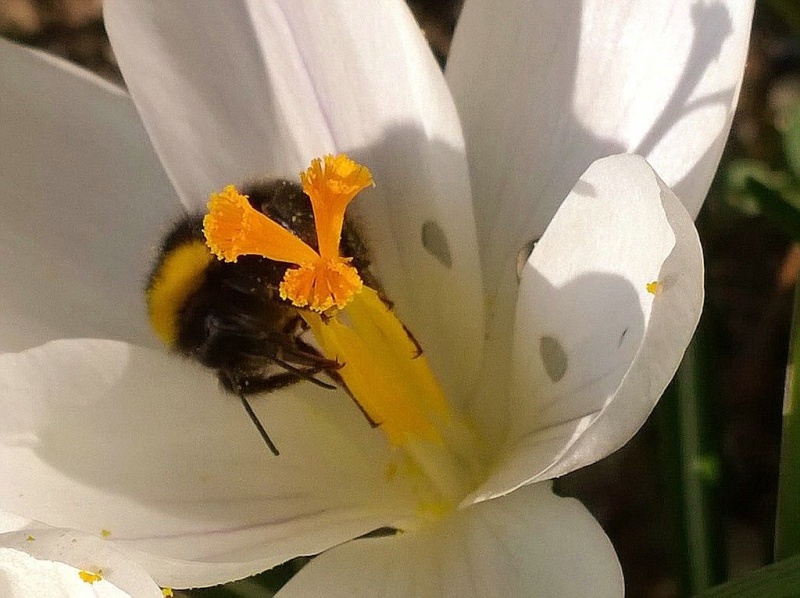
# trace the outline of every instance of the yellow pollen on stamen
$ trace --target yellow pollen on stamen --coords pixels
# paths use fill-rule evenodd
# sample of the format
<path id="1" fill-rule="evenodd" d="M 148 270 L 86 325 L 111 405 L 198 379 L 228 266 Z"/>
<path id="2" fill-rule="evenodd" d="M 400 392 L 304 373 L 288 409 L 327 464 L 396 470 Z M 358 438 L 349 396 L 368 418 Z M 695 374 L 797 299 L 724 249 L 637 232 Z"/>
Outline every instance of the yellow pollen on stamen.
<path id="1" fill-rule="evenodd" d="M 655 295 L 659 293 L 661 289 L 661 284 L 656 280 L 646 284 L 646 289 L 648 293 Z"/>
<path id="2" fill-rule="evenodd" d="M 306 311 L 300 313 L 314 334 L 324 356 L 343 365 L 337 371 L 352 396 L 369 417 L 381 430 L 398 453 L 400 460 L 386 469 L 387 481 L 399 476 L 427 481 L 418 486 L 421 513 L 427 515 L 452 510 L 471 484 L 482 476 L 481 445 L 474 433 L 452 410 L 424 355 L 419 353 L 419 346 L 402 323 L 374 289 L 366 287 L 339 313 L 330 318 Z"/>

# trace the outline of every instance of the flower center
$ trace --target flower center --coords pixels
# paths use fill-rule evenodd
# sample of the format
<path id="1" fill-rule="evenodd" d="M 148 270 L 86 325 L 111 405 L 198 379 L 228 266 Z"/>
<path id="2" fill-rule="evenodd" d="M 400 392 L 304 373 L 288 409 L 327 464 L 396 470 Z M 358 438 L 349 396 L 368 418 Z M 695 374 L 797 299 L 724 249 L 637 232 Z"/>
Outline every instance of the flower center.
<path id="1" fill-rule="evenodd" d="M 253 254 L 297 266 L 288 269 L 280 286 L 281 297 L 291 302 L 310 327 L 324 356 L 343 365 L 336 373 L 367 416 L 386 435 L 394 454 L 386 476 L 392 478 L 401 475 L 410 479 L 419 499 L 421 514 L 435 515 L 451 510 L 475 485 L 484 472 L 477 470 L 479 443 L 470 429 L 453 411 L 415 340 L 376 290 L 364 286 L 356 269 L 339 252 L 345 209 L 356 194 L 373 183 L 369 170 L 342 155 L 313 160 L 311 166 L 301 175 L 302 187 L 312 203 L 319 253 L 287 229 L 251 207 L 247 199 L 230 186 L 212 196 L 203 226 L 209 248 L 221 259 L 234 262 L 240 255 Z"/>

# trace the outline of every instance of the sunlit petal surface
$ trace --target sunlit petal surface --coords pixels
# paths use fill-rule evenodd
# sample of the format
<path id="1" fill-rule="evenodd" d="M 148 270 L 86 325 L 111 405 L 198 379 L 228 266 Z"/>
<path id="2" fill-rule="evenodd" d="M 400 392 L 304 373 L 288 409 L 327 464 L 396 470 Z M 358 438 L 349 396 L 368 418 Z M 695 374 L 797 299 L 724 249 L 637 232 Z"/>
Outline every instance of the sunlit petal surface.
<path id="1" fill-rule="evenodd" d="M 447 76 L 461 116 L 467 142 L 484 270 L 490 292 L 496 287 L 497 269 L 512 264 L 517 251 L 528 241 L 539 237 L 580 174 L 597 158 L 623 152 L 643 154 L 695 217 L 706 194 L 727 137 L 742 78 L 754 2 L 750 0 L 664 1 L 655 3 L 632 0 L 587 0 L 566 2 L 511 0 L 500 10 L 489 0 L 466 0 L 448 62 Z"/>
<path id="2" fill-rule="evenodd" d="M 589 587 L 591 596 L 599 598 L 623 596 L 622 574 L 612 546 L 599 525 L 579 502 L 554 496 L 546 484 L 539 484 L 499 499 L 479 504 L 417 532 L 410 532 L 400 536 L 355 541 L 326 552 L 306 567 L 277 595 L 281 598 L 313 596 L 348 597 L 402 598 L 410 596 L 479 598 L 489 596 L 556 596 L 565 598 L 586 596 Z"/>

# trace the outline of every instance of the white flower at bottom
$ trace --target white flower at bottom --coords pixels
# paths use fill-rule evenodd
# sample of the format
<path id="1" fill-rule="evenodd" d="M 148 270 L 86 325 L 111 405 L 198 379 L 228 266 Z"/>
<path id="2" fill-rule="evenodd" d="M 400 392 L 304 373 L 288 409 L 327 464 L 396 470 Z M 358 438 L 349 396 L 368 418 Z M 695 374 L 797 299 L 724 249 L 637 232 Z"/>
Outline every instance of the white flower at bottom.
<path id="1" fill-rule="evenodd" d="M 596 157 L 652 144 L 671 185 L 702 161 L 689 189 L 701 197 L 710 179 L 704 148 L 715 163 L 729 121 L 717 118 L 734 104 L 752 5 L 727 2 L 735 35 L 721 48 L 719 68 L 694 72 L 697 90 L 725 100 L 700 104 L 715 113 L 690 131 L 703 139 L 681 155 L 690 109 L 667 101 L 681 87 L 681 75 L 667 70 L 645 110 L 615 110 L 614 99 L 639 88 L 615 63 L 631 67 L 631 48 L 658 61 L 667 45 L 669 65 L 688 53 L 687 11 L 676 5 L 639 45 L 629 43 L 641 18 L 604 20 L 603 3 L 588 2 L 576 21 L 571 7 L 542 2 L 510 7 L 503 19 L 523 29 L 538 22 L 577 24 L 578 40 L 593 50 L 580 53 L 579 75 L 557 69 L 538 84 L 545 99 L 531 110 L 516 90 L 530 73 L 496 67 L 507 79 L 491 102 L 472 105 L 464 59 L 493 46 L 455 45 L 450 77 L 469 143 L 467 153 L 450 93 L 404 5 L 328 1 L 325 6 L 252 0 L 217 10 L 204 4 L 118 2 L 107 5 L 107 19 L 119 60 L 153 143 L 185 206 L 200 207 L 210 191 L 257 176 L 293 177 L 313 156 L 345 150 L 372 169 L 377 185 L 358 205 L 377 271 L 400 316 L 419 340 L 454 410 L 478 433 L 477 478 L 460 484 L 454 503 L 439 511 L 421 504 L 417 476 L 392 470 L 393 454 L 381 432 L 370 428 L 347 395 L 299 385 L 258 399 L 256 409 L 282 453 L 270 456 L 237 403 L 217 390 L 212 376 L 191 364 L 165 356 L 148 332 L 139 288 L 164 222 L 180 210 L 126 96 L 3 43 L 5 81 L 24 81 L 4 88 L 4 147 L 0 171 L 10 190 L 0 235 L 13 259 L 5 262 L 0 374 L 0 477 L 14 481 L 0 490 L 0 508 L 32 519 L 98 534 L 105 528 L 113 545 L 147 569 L 160 584 L 176 587 L 208 585 L 246 576 L 300 555 L 322 553 L 284 588 L 285 594 L 368 595 L 621 595 L 622 579 L 614 551 L 599 526 L 575 500 L 553 497 L 547 480 L 604 457 L 628 440 L 645 419 L 672 374 L 696 324 L 702 300 L 702 260 L 690 215 L 641 157 L 617 156 L 594 162 L 564 201 L 567 188 Z M 565 80 L 596 75 L 585 63 L 598 58 L 609 85 L 594 87 L 603 109 L 570 105 Z M 490 39 L 511 51 L 508 65 L 547 65 L 547 51 L 525 61 L 525 32 Z M 348 541 L 385 526 L 403 530 L 392 536 Z M 522 246 L 542 235 L 531 256 L 515 269 Z M 478 173 L 483 159 L 500 158 L 490 176 Z M 475 28 L 478 0 L 464 8 Z M 470 85 L 485 93 L 479 71 Z"/>
<path id="2" fill-rule="evenodd" d="M 141 567 L 126 559 L 107 542 L 99 538 L 68 530 L 52 528 L 34 528 L 0 534 L 0 587 L 4 598 L 87 598 L 91 597 L 114 598 L 162 598 L 171 593 L 162 591 Z"/>

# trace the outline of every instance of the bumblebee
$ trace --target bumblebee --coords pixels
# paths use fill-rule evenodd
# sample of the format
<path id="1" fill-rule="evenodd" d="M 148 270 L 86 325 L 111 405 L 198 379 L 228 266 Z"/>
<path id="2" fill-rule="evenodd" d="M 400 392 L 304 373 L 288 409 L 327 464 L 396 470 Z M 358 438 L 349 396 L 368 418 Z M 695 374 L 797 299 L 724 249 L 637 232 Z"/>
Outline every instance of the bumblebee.
<path id="1" fill-rule="evenodd" d="M 247 395 L 270 392 L 304 380 L 326 388 L 335 388 L 334 384 L 318 379 L 318 375 L 325 374 L 335 383 L 340 382 L 336 373 L 341 364 L 325 358 L 301 337 L 307 328 L 298 308 L 279 296 L 279 285 L 289 265 L 258 256 L 246 255 L 231 263 L 218 260 L 207 246 L 203 231 L 203 214 L 188 215 L 176 223 L 165 237 L 147 282 L 146 295 L 149 317 L 154 330 L 167 346 L 215 371 L 222 386 L 229 392 L 238 396 L 270 449 L 277 455 L 278 451 L 257 419 L 246 399 Z M 251 186 L 242 191 L 252 206 L 318 250 L 317 237 L 310 200 L 298 184 L 279 179 Z M 341 256 L 349 257 L 368 285 L 377 285 L 369 271 L 368 252 L 353 223 L 345 218 L 340 247 Z"/>

